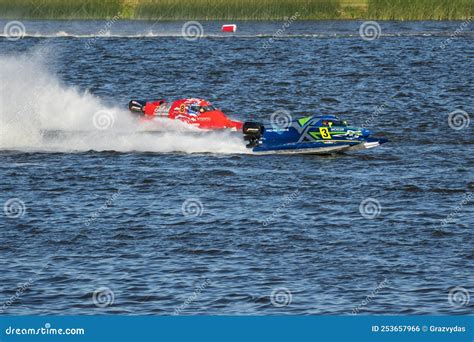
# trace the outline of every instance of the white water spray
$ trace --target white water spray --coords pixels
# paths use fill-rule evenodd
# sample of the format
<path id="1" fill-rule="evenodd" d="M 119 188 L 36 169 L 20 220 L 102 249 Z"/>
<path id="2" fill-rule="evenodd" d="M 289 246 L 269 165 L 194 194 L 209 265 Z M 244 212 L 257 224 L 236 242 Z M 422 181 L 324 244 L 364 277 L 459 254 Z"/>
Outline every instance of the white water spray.
<path id="1" fill-rule="evenodd" d="M 12 56 L 0 56 L 0 150 L 51 151 L 68 152 L 93 150 L 98 151 L 138 151 L 199 153 L 203 152 L 218 153 L 245 153 L 246 149 L 240 136 L 225 132 L 198 132 L 181 122 L 166 120 L 161 122 L 139 123 L 136 117 L 123 108 L 106 106 L 100 98 L 76 88 L 66 86 L 50 71 L 46 68 L 41 57 L 31 54 L 24 54 Z M 149 130 L 161 130 L 158 134 Z"/>

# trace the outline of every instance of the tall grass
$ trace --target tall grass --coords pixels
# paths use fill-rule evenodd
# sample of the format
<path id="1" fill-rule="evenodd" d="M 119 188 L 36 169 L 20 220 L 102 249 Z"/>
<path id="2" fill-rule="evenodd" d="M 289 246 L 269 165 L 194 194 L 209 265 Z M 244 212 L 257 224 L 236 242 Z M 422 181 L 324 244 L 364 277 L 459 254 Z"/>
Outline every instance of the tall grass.
<path id="1" fill-rule="evenodd" d="M 226 19 L 263 20 L 280 19 L 297 15 L 298 19 L 332 19 L 340 17 L 340 0 L 146 0 L 140 2 L 136 8 L 135 15 L 136 18 L 146 18 L 153 19 L 157 18 L 170 19 Z"/>
<path id="2" fill-rule="evenodd" d="M 111 18 L 119 14 L 121 19 L 206 20 L 228 20 L 232 19 L 253 20 L 279 20 L 294 16 L 301 20 L 338 19 L 418 20 L 466 19 L 474 15 L 474 0 L 101 0 L 0 0 L 0 18 L 63 19 L 96 19 Z"/>
<path id="3" fill-rule="evenodd" d="M 10 18 L 51 19 L 92 19 L 111 18 L 121 12 L 123 0 L 68 0 L 0 0 L 0 18 Z"/>
<path id="4" fill-rule="evenodd" d="M 474 15 L 474 0 L 368 0 L 368 17 L 384 20 L 443 20 L 468 19 Z"/>
<path id="5" fill-rule="evenodd" d="M 179 20 L 194 19 L 199 20 L 224 19 L 262 20 L 281 19 L 298 14 L 298 19 L 332 19 L 341 17 L 340 0 L 106 0 L 102 1 L 96 0 L 0 0 L 0 17 L 7 18 L 26 18 L 41 19 L 45 18 L 60 19 L 68 19 L 75 18 L 82 19 L 109 18 L 121 11 L 123 19 L 150 19 Z M 362 0 L 349 0 L 358 2 Z"/>

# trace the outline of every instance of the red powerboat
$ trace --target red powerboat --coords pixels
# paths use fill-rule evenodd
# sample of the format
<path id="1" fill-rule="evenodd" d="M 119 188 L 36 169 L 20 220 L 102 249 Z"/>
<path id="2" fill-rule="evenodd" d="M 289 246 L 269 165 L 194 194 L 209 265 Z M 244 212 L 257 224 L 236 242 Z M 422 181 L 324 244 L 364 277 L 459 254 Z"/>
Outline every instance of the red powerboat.
<path id="1" fill-rule="evenodd" d="M 229 119 L 222 111 L 216 108 L 209 102 L 202 99 L 190 98 L 169 102 L 165 99 L 157 100 L 131 100 L 129 103 L 129 108 L 131 112 L 139 114 L 142 120 L 152 120 L 156 118 L 168 118 L 174 120 L 178 120 L 199 128 L 209 130 L 229 129 L 238 131 L 242 129 L 244 123 Z"/>

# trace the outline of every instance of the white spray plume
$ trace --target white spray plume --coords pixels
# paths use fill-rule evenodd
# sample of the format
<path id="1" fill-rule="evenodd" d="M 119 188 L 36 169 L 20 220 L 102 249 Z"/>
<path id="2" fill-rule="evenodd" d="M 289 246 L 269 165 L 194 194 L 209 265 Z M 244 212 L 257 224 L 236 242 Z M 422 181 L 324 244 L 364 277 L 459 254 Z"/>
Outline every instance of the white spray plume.
<path id="1" fill-rule="evenodd" d="M 227 132 L 198 132 L 182 122 L 167 120 L 142 124 L 136 117 L 121 106 L 109 107 L 98 97 L 73 87 L 64 85 L 44 64 L 44 54 L 27 53 L 22 55 L 0 56 L 0 150 L 53 151 L 68 152 L 94 150 L 99 151 L 109 150 L 116 151 L 182 152 L 189 153 L 201 152 L 218 153 L 247 153 L 241 136 Z M 160 130 L 159 133 L 149 131 Z"/>

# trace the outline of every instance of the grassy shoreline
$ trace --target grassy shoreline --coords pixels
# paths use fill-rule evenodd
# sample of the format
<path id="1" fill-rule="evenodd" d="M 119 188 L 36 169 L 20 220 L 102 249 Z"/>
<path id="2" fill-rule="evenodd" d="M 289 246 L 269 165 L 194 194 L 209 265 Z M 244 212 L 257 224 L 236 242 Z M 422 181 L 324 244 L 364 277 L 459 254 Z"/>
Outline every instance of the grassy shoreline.
<path id="1" fill-rule="evenodd" d="M 474 0 L 468 0 L 257 0 L 102 0 L 85 0 L 81 1 L 73 0 L 0 0 L 0 18 L 7 19 L 106 19 L 117 18 L 121 19 L 166 20 L 281 20 L 294 16 L 299 20 L 336 20 L 340 19 L 393 20 L 465 20 L 474 16 Z"/>

